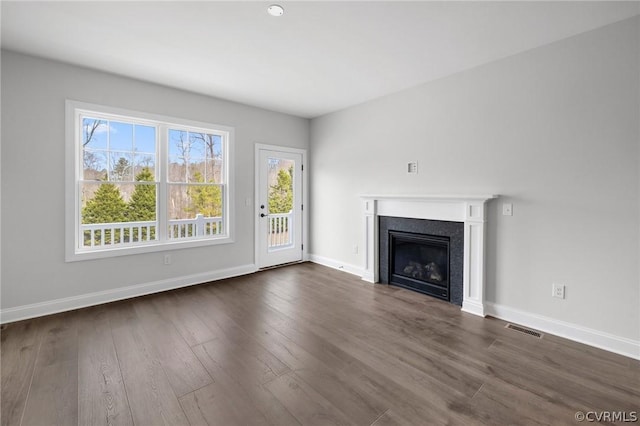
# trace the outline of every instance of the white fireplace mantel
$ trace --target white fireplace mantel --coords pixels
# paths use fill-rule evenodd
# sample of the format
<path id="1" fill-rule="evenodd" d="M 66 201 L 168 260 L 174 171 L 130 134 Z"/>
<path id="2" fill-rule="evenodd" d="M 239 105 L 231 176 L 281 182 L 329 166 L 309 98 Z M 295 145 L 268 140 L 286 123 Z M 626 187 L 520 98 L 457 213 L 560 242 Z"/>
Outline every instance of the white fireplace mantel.
<path id="1" fill-rule="evenodd" d="M 378 225 L 378 216 L 386 216 L 459 222 L 464 222 L 463 296 L 462 310 L 476 315 L 485 316 L 484 296 L 485 278 L 485 244 L 486 202 L 498 196 L 491 195 L 360 195 L 364 202 L 365 242 L 365 262 L 363 280 L 375 283 L 379 282 L 378 248 L 379 244 Z"/>

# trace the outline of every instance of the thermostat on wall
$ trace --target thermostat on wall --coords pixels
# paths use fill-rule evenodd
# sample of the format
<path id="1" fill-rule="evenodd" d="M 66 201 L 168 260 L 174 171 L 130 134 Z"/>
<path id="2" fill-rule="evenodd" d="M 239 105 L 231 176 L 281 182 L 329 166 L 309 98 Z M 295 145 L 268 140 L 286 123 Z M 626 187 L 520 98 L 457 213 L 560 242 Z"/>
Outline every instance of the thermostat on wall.
<path id="1" fill-rule="evenodd" d="M 411 174 L 411 173 L 416 174 L 418 173 L 418 163 L 417 161 L 413 161 L 408 163 L 407 164 L 407 172 Z"/>

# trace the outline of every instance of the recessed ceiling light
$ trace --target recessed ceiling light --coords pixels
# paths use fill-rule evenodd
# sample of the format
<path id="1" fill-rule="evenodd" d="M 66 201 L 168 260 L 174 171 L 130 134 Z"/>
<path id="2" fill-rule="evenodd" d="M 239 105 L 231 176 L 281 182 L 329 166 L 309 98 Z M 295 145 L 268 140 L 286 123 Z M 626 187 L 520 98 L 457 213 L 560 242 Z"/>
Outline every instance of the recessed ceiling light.
<path id="1" fill-rule="evenodd" d="M 273 5 L 268 6 L 267 11 L 271 16 L 275 16 L 278 17 L 283 15 L 284 13 L 284 9 L 282 6 L 275 4 L 271 4 Z"/>

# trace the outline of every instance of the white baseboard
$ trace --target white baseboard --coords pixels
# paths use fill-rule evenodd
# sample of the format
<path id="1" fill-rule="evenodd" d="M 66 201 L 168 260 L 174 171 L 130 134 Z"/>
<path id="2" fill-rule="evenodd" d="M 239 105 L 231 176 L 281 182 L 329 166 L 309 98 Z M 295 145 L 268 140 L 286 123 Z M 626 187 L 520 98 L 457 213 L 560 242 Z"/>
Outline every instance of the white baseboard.
<path id="1" fill-rule="evenodd" d="M 568 339 L 632 358 L 640 360 L 640 341 L 634 340 L 574 324 L 500 305 L 488 302 L 485 302 L 485 314 L 507 321 L 512 322 Z"/>
<path id="2" fill-rule="evenodd" d="M 179 277 L 104 291 L 75 296 L 0 310 L 0 323 L 7 323 L 62 312 L 145 295 L 217 280 L 244 275 L 256 272 L 257 268 L 252 264 Z"/>
<path id="3" fill-rule="evenodd" d="M 488 315 L 535 329 L 574 341 L 596 347 L 604 350 L 640 360 L 640 341 L 634 340 L 574 324 L 538 315 L 486 301 L 483 305 L 470 304 L 468 301 L 462 308 L 463 311 L 482 316 Z M 364 269 L 329 258 L 311 254 L 308 259 L 313 262 L 359 276 L 366 280 L 372 281 L 373 277 L 366 276 Z"/>
<path id="4" fill-rule="evenodd" d="M 0 310 L 0 323 L 7 323 L 81 308 L 174 289 L 212 281 L 254 273 L 257 269 L 254 264 L 179 277 L 99 292 L 59 299 Z M 640 342 L 570 323 L 485 301 L 484 314 L 512 322 L 622 355 L 640 360 Z M 362 268 L 317 255 L 309 254 L 309 261 L 362 277 L 365 273 Z"/>
<path id="5" fill-rule="evenodd" d="M 473 314 L 478 316 L 485 317 L 486 313 L 484 304 L 473 301 L 467 300 L 462 302 L 461 310 L 465 312 Z"/>
<path id="6" fill-rule="evenodd" d="M 335 269 L 343 271 L 355 275 L 362 277 L 364 273 L 364 269 L 357 266 L 345 263 L 332 259 L 312 254 L 309 254 L 309 261 L 325 266 Z"/>

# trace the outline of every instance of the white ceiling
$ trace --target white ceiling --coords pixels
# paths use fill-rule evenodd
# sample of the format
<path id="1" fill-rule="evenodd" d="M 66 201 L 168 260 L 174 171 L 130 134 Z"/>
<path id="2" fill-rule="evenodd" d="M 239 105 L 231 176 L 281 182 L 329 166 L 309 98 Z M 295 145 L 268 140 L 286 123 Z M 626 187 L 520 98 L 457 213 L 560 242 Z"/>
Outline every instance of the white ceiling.
<path id="1" fill-rule="evenodd" d="M 1 42 L 3 48 L 71 63 L 304 117 L 315 117 L 464 70 L 639 14 L 640 2 L 400 2 L 396 1 L 318 2 L 281 0 L 286 15 L 275 19 L 266 13 L 267 2 L 236 1 L 232 2 L 23 2 L 1 1 Z"/>

